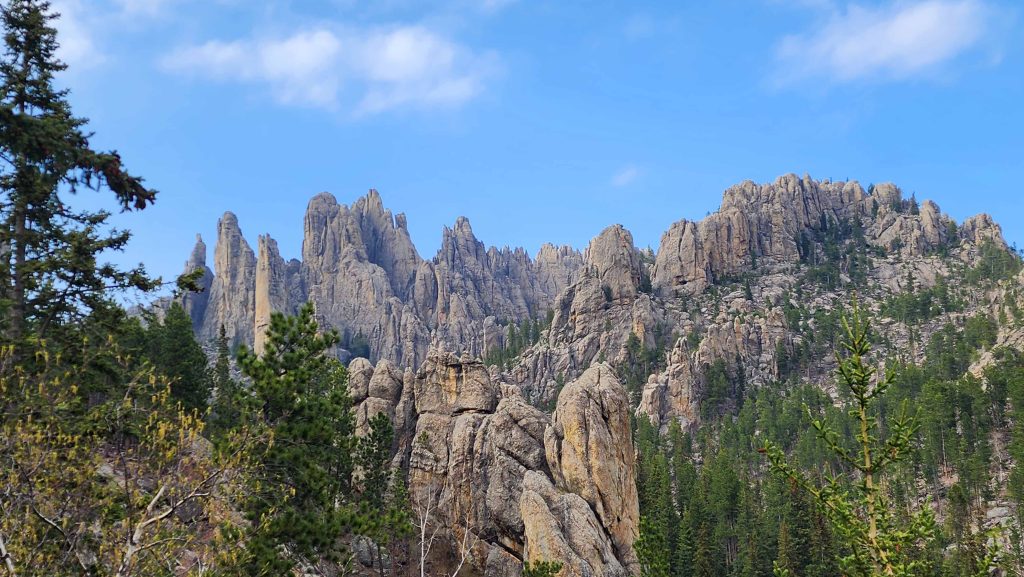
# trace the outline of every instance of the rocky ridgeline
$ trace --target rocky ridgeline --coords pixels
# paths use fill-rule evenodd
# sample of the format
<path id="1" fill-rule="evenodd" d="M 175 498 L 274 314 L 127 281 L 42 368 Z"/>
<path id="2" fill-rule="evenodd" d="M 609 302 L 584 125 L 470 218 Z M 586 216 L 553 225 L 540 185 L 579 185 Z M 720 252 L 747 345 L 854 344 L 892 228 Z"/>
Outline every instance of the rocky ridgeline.
<path id="1" fill-rule="evenodd" d="M 342 333 L 342 347 L 403 368 L 418 369 L 430 350 L 454 351 L 477 359 L 507 345 L 507 323 L 550 316 L 551 324 L 540 343 L 525 351 L 508 371 L 507 379 L 520 387 L 531 404 L 551 405 L 561 383 L 575 378 L 600 358 L 618 367 L 627 357 L 631 334 L 644 349 L 664 349 L 664 365 L 637 397 L 641 411 L 665 423 L 672 418 L 693 421 L 707 366 L 719 359 L 753 386 L 778 378 L 778 354 L 801 343 L 779 308 L 784 295 L 801 289 L 808 307 L 828 309 L 851 298 L 844 290 L 822 290 L 802 278 L 800 262 L 828 258 L 821 244 L 822 229 L 858 221 L 864 241 L 873 251 L 860 297 L 871 307 L 900 289 L 909 271 L 922 287 L 973 262 L 982 243 L 989 240 L 1005 246 L 999 227 L 987 214 L 971 217 L 959 226 L 930 201 L 912 205 L 893 184 L 878 184 L 868 191 L 855 181 L 833 182 L 786 175 L 769 184 L 741 183 L 725 191 L 720 210 L 699 221 L 680 220 L 666 231 L 654 256 L 637 250 L 629 231 L 618 225 L 607 228 L 591 241 L 585 252 L 545 245 L 533 259 L 523 250 L 484 248 L 464 217 L 443 231 L 441 248 L 432 260 L 422 260 L 409 237 L 405 215 L 386 211 L 376 190 L 347 207 L 325 192 L 312 198 L 306 211 L 301 261 L 283 260 L 272 237 L 259 235 L 255 253 L 243 237 L 236 217 L 228 212 L 220 219 L 214 258 L 216 275 L 205 266 L 206 245 L 199 238 L 185 269 L 204 269 L 203 292 L 186 297 L 185 305 L 203 342 L 214 339 L 223 325 L 232 343 L 262 347 L 262 336 L 272 311 L 293 312 L 306 300 L 315 303 L 319 322 Z M 744 277 L 749 293 L 736 282 Z"/>
<path id="2" fill-rule="evenodd" d="M 404 214 L 394 215 L 384 208 L 376 190 L 347 207 L 325 192 L 311 199 L 305 216 L 302 260 L 283 260 L 272 237 L 259 235 L 255 254 L 242 235 L 236 216 L 227 212 L 220 220 L 214 258 L 215 271 L 203 276 L 205 292 L 185 298 L 200 340 L 214 340 L 222 325 L 233 345 L 246 344 L 261 349 L 263 332 L 272 311 L 293 312 L 306 301 L 315 303 L 319 322 L 338 330 L 343 336 L 342 347 L 364 342 L 372 359 L 388 359 L 402 366 L 419 367 L 432 343 L 480 357 L 491 347 L 502 346 L 505 332 L 498 325 L 542 316 L 558 293 L 572 282 L 582 264 L 581 254 L 567 247 L 544 246 L 533 260 L 523 249 L 487 249 L 476 239 L 467 219 L 461 218 L 444 231 L 441 249 L 431 261 L 421 259 L 410 240 Z M 186 266 L 188 270 L 207 269 L 205 245 L 200 238 Z"/>
<path id="3" fill-rule="evenodd" d="M 530 399 L 542 405 L 553 399 L 560 382 L 571 379 L 600 358 L 620 367 L 628 358 L 628 341 L 633 334 L 644 349 L 662 348 L 664 369 L 647 376 L 647 383 L 637 392 L 639 411 L 666 425 L 669 420 L 696 421 L 707 369 L 716 359 L 724 362 L 729 375 L 755 387 L 779 379 L 779 353 L 792 352 L 803 339 L 788 325 L 781 306 L 785 295 L 802 292 L 801 302 L 811 310 L 829 310 L 849 303 L 852 293 L 846 288 L 828 289 L 805 281 L 808 260 L 828 260 L 821 242 L 822 229 L 859 221 L 865 243 L 872 252 L 859 298 L 867 307 L 877 310 L 883 298 L 903 290 L 909 272 L 920 287 L 930 287 L 940 275 L 948 278 L 975 262 L 980 245 L 989 239 L 1005 247 L 999 227 L 986 214 L 972 217 L 959 226 L 930 201 L 912 205 L 893 184 L 876 185 L 869 194 L 857 182 L 821 182 L 788 174 L 769 184 L 742 183 L 725 191 L 721 209 L 698 222 L 678 221 L 663 236 L 652 265 L 632 244 L 630 233 L 619 226 L 609 227 L 590 243 L 579 278 L 555 299 L 552 324 L 544 341 L 526 351 L 508 374 Z M 831 355 L 828 351 L 805 377 L 829 385 Z M 903 326 L 888 326 L 896 343 L 909 340 Z M 850 271 L 839 269 L 838 274 L 848 281 Z"/>
<path id="4" fill-rule="evenodd" d="M 409 238 L 405 215 L 387 212 L 375 190 L 348 208 L 327 193 L 313 197 L 306 212 L 302 260 L 284 261 L 270 236 L 259 236 L 255 253 L 243 238 L 236 217 L 229 212 L 219 221 L 213 272 L 205 267 L 206 246 L 198 239 L 186 270 L 203 269 L 205 292 L 187 296 L 184 303 L 202 340 L 214 339 L 223 325 L 231 341 L 262 347 L 262 333 L 273 311 L 294 312 L 304 301 L 314 302 L 319 321 L 343 334 L 342 347 L 369 356 L 350 362 L 350 384 L 360 429 L 365 431 L 372 416 L 384 412 L 396 426 L 396 463 L 406 472 L 413 504 L 433 503 L 445 543 L 431 551 L 430 561 L 438 572 L 455 566 L 468 543 L 470 565 L 485 575 L 515 575 L 523 559 L 565 559 L 568 575 L 627 575 L 638 570 L 632 546 L 638 523 L 630 412 L 662 424 L 698 422 L 712 364 L 718 364 L 730 379 L 754 388 L 780 380 L 784 363 L 818 331 L 816 318 L 791 327 L 784 307 L 794 300 L 807 311 L 831 311 L 850 302 L 849 279 L 859 273 L 858 299 L 876 313 L 886 298 L 906 290 L 910 278 L 918 289 L 958 276 L 977 262 L 983 242 L 1005 246 L 999 227 L 985 214 L 957 225 L 932 202 L 917 204 L 888 183 L 864 189 L 856 182 L 817 181 L 788 174 L 767 185 L 745 182 L 726 190 L 720 210 L 699 221 L 678 221 L 664 233 L 656 254 L 639 252 L 629 231 L 618 225 L 603 230 L 583 252 L 546 245 L 532 259 L 524 250 L 485 248 L 463 217 L 444 230 L 441 248 L 432 260 L 422 260 Z M 962 294 L 964 307 L 920 325 L 915 339 L 907 325 L 880 317 L 876 330 L 897 350 L 918 361 L 931 330 L 981 311 L 996 317 L 1011 299 L 1021 299 L 1024 274 L 1012 286 Z M 523 350 L 508 366 L 488 367 L 478 360 L 508 341 L 507 323 L 550 317 L 539 342 Z M 833 283 L 807 276 L 836 258 L 826 239 L 840 229 L 860 242 L 860 261 L 832 262 Z M 831 387 L 832 351 L 829 347 L 800 369 L 800 378 Z M 627 383 L 623 368 L 636 363 L 637 350 L 657 352 L 638 382 Z M 1024 348 L 1023 330 L 1004 327 L 998 342 Z M 978 374 L 991 359 L 983 355 L 971 370 Z"/>

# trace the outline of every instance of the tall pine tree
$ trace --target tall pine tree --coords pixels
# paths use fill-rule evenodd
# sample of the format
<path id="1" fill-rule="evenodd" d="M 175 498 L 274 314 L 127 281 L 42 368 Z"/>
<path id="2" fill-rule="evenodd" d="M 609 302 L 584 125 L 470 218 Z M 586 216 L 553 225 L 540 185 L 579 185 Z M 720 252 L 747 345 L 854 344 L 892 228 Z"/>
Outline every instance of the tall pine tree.
<path id="1" fill-rule="evenodd" d="M 336 332 L 321 333 L 314 318 L 313 306 L 306 304 L 295 318 L 273 313 L 267 335 L 267 344 L 262 357 L 244 349 L 238 358 L 244 374 L 251 379 L 254 402 L 248 415 L 249 423 L 258 438 L 265 439 L 255 450 L 257 471 L 249 484 L 249 494 L 243 506 L 252 526 L 246 545 L 247 555 L 241 574 L 257 576 L 287 575 L 297 566 L 322 563 L 337 564 L 343 560 L 344 538 L 360 531 L 367 524 L 354 501 L 353 478 L 356 444 L 346 371 L 340 363 L 324 353 L 339 340 Z"/>
<path id="2" fill-rule="evenodd" d="M 143 180 L 126 172 L 117 152 L 99 152 L 90 146 L 85 119 L 74 117 L 67 99 L 68 91 L 54 87 L 55 75 L 67 67 L 56 56 L 58 45 L 53 20 L 57 17 L 46 0 L 9 0 L 0 10 L 4 33 L 4 50 L 0 60 L 0 244 L 5 263 L 0 276 L 0 333 L 5 342 L 19 344 L 38 338 L 60 336 L 55 329 L 71 327 L 71 323 L 91 313 L 116 312 L 108 291 L 115 289 L 153 289 L 156 284 L 141 267 L 125 271 L 99 260 L 104 252 L 122 250 L 129 238 L 128 232 L 107 227 L 108 212 L 77 210 L 70 206 L 65 197 L 83 189 L 112 190 L 122 210 L 144 209 L 154 201 L 156 192 L 143 186 Z"/>

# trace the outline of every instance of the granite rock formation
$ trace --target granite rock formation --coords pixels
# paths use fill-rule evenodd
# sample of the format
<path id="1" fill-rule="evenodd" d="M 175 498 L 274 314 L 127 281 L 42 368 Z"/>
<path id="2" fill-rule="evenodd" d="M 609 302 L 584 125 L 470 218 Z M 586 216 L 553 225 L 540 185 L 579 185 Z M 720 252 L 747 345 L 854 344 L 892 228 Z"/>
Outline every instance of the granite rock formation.
<path id="1" fill-rule="evenodd" d="M 523 249 L 487 249 L 474 235 L 468 220 L 459 217 L 453 228 L 444 230 L 441 249 L 431 261 L 421 259 L 410 239 L 405 214 L 394 215 L 384 207 L 378 192 L 372 191 L 349 207 L 338 203 L 331 194 L 322 193 L 310 200 L 305 217 L 301 260 L 284 261 L 270 235 L 260 235 L 256 255 L 242 236 L 236 216 L 227 212 L 219 223 L 215 259 L 216 276 L 209 279 L 207 296 L 189 296 L 188 306 L 201 340 L 213 340 L 223 324 L 233 345 L 259 346 L 271 312 L 294 312 L 304 301 L 314 302 L 320 323 L 340 331 L 343 349 L 358 352 L 363 345 L 372 359 L 388 359 L 404 367 L 419 367 L 432 343 L 482 356 L 488 347 L 503 346 L 506 324 L 544 316 L 556 295 L 574 280 L 583 263 L 580 254 L 568 247 L 543 246 L 534 261 Z M 186 267 L 191 270 L 205 265 L 205 245 L 199 240 Z"/>
<path id="2" fill-rule="evenodd" d="M 465 553 L 469 564 L 478 574 L 494 577 L 518 574 L 524 559 L 566 559 L 564 575 L 620 577 L 636 573 L 636 560 L 632 545 L 638 526 L 638 518 L 628 399 L 609 367 L 599 364 L 565 389 L 553 418 L 529 404 L 516 387 L 494 380 L 482 362 L 432 350 L 418 372 L 399 374 L 392 363 L 382 360 L 375 367 L 360 357 L 350 363 L 350 389 L 356 404 L 357 426 L 362 433 L 370 417 L 383 412 L 394 420 L 397 436 L 397 461 L 405 471 L 414 513 L 430 516 L 430 524 L 446 528 L 427 557 L 429 574 L 441 574 Z"/>
<path id="3" fill-rule="evenodd" d="M 388 211 L 375 190 L 347 207 L 325 192 L 312 198 L 306 210 L 301 260 L 285 260 L 269 235 L 258 236 L 255 253 L 243 237 L 236 216 L 227 212 L 219 222 L 213 272 L 206 267 L 206 245 L 198 239 L 185 271 L 204 270 L 200 283 L 207 291 L 183 297 L 200 340 L 211 341 L 223 325 L 231 342 L 260 347 L 272 312 L 294 312 L 303 302 L 313 302 L 319 323 L 341 333 L 339 355 L 349 362 L 349 382 L 359 434 L 367 433 L 372 416 L 385 413 L 396 427 L 395 462 L 406 476 L 414 508 L 431 504 L 441 537 L 428 559 L 431 570 L 440 574 L 454 566 L 464 552 L 475 574 L 517 575 L 524 560 L 557 559 L 565 563 L 562 576 L 626 576 L 639 572 L 633 545 L 639 525 L 630 422 L 631 414 L 665 428 L 672 420 L 691 427 L 700 421 L 713 366 L 744 387 L 772 386 L 794 370 L 790 359 L 803 354 L 798 377 L 831 393 L 832 351 L 808 349 L 812 334 L 849 300 L 854 277 L 862 305 L 877 313 L 891 296 L 953 280 L 978 263 L 986 243 L 1007 249 L 999 226 L 987 215 L 974 216 L 958 225 L 932 202 L 906 198 L 895 185 L 823 181 L 788 174 L 769 184 L 741 183 L 725 191 L 720 209 L 699 221 L 679 220 L 663 234 L 657 252 L 637 250 L 630 232 L 618 225 L 606 228 L 583 251 L 544 244 L 533 258 L 522 249 L 485 247 L 464 217 L 442 231 L 441 247 L 431 260 L 421 258 L 410 238 L 405 215 Z M 1024 308 L 1024 273 L 1009 283 L 970 294 L 961 310 L 914 329 L 883 315 L 876 330 L 909 360 L 921 361 L 929 332 L 981 312 L 996 318 Z M 509 325 L 529 319 L 542 321 L 543 330 L 498 367 L 479 360 L 511 345 Z M 1000 327 L 998 345 L 1024 349 L 1024 331 L 1018 326 Z M 982 379 L 993 354 L 986 350 L 970 370 Z"/>

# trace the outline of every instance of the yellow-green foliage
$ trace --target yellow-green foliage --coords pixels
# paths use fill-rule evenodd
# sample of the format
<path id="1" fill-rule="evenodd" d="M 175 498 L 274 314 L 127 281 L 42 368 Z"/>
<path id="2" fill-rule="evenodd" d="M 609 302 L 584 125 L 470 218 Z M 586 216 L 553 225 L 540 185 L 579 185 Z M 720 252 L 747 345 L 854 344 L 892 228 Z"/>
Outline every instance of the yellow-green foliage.
<path id="1" fill-rule="evenodd" d="M 90 376 L 81 363 L 68 367 L 42 350 L 28 363 L 8 347 L 0 353 L 0 536 L 8 556 L 3 564 L 5 573 L 23 576 L 95 575 L 146 576 L 197 574 L 214 560 L 219 527 L 230 513 L 217 507 L 216 493 L 226 488 L 240 461 L 241 451 L 228 455 L 217 455 L 201 435 L 204 425 L 199 413 L 185 411 L 171 399 L 169 383 L 146 368 L 135 370 L 121 389 L 106 398 L 83 398 L 79 391 Z M 131 365 L 130 360 L 110 352 L 113 341 L 100 354 L 122 369 Z"/>

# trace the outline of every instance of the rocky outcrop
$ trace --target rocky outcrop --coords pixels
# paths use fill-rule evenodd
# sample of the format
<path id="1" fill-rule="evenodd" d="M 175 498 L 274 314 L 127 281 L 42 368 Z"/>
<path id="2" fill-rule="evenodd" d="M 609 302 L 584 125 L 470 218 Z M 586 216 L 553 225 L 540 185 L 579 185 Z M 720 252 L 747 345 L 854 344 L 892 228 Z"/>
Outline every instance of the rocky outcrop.
<path id="1" fill-rule="evenodd" d="M 599 283 L 608 300 L 629 300 L 636 296 L 644 274 L 639 252 L 634 245 L 631 233 L 620 225 L 615 225 L 607 228 L 591 241 L 584 255 L 587 268 Z"/>
<path id="2" fill-rule="evenodd" d="M 835 182 L 814 180 L 789 174 L 763 186 L 747 181 L 725 191 L 720 209 L 698 223 L 678 221 L 662 237 L 651 281 L 658 293 L 666 298 L 698 293 L 717 280 L 757 266 L 807 261 L 806 250 L 820 251 L 820 238 L 831 227 L 845 225 L 861 229 L 867 244 L 906 256 L 921 256 L 950 243 L 955 224 L 930 200 L 918 206 L 915 200 L 906 200 L 896 186 L 887 183 L 873 186 L 868 193 L 855 181 Z M 967 233 L 960 236 L 974 242 L 976 235 Z"/>
<path id="3" fill-rule="evenodd" d="M 187 292 L 182 298 L 182 306 L 193 322 L 193 329 L 197 332 L 201 330 L 202 320 L 205 316 L 210 298 L 210 291 L 212 287 L 214 278 L 213 272 L 206 264 L 207 247 L 201 236 L 196 234 L 196 242 L 184 269 L 186 275 L 198 270 L 203 271 L 197 282 L 199 292 Z"/>
<path id="4" fill-rule="evenodd" d="M 383 413 L 394 423 L 398 421 L 396 411 L 401 400 L 404 382 L 411 382 L 411 373 L 407 375 L 388 360 L 382 360 L 374 367 L 366 358 L 356 358 L 349 364 L 348 373 L 349 377 L 348 386 L 355 407 L 356 431 L 361 437 L 370 431 L 369 421 L 378 414 Z"/>
<path id="5" fill-rule="evenodd" d="M 625 391 L 608 364 L 598 364 L 590 368 L 560 392 L 551 425 L 545 433 L 545 450 L 556 488 L 576 494 L 584 500 L 594 512 L 601 527 L 605 528 L 614 548 L 616 558 L 628 572 L 634 573 L 639 569 L 633 549 L 639 528 L 639 515 L 634 466 L 634 447 L 622 440 L 630 438 L 630 403 Z"/>
<path id="6" fill-rule="evenodd" d="M 256 258 L 250 246 L 245 240 L 239 227 L 237 216 L 227 211 L 218 222 L 218 234 L 214 257 L 215 274 L 210 290 L 208 303 L 200 325 L 198 336 L 202 341 L 211 341 L 218 337 L 222 325 L 232 347 L 242 344 L 254 343 L 255 331 L 255 292 Z"/>
<path id="7" fill-rule="evenodd" d="M 721 361 L 731 379 L 754 387 L 761 386 L 778 379 L 778 354 L 780 342 L 784 350 L 788 345 L 786 326 L 780 308 L 773 306 L 764 317 L 741 314 L 726 315 L 702 329 L 702 339 L 693 350 L 685 338 L 678 339 L 667 355 L 667 367 L 661 372 L 650 376 L 642 391 L 637 414 L 665 427 L 672 420 L 677 420 L 685 427 L 699 420 L 699 404 L 707 389 L 708 368 L 717 361 Z M 732 295 L 732 303 L 741 311 L 750 305 L 739 295 Z"/>
<path id="8" fill-rule="evenodd" d="M 350 348 L 356 343 L 366 343 L 373 357 L 376 351 L 387 350 L 387 357 L 404 366 L 415 366 L 425 354 L 430 332 L 412 311 L 411 305 L 404 303 L 395 293 L 394 286 L 411 291 L 412 282 L 404 277 L 393 282 L 382 264 L 398 274 L 412 276 L 414 270 L 409 261 L 411 246 L 401 242 L 408 239 L 407 232 L 392 220 L 390 213 L 384 212 L 375 193 L 350 208 L 339 204 L 333 196 L 323 193 L 310 200 L 305 219 L 301 274 L 308 298 L 316 305 L 318 319 L 322 325 L 334 328 L 342 334 L 342 347 Z M 398 246 L 385 250 L 382 246 L 387 238 L 396 239 Z"/>
<path id="9" fill-rule="evenodd" d="M 444 230 L 441 249 L 432 261 L 421 260 L 409 236 L 406 217 L 386 210 L 378 193 L 372 190 L 349 207 L 338 203 L 332 195 L 323 192 L 310 201 L 305 215 L 302 260 L 284 261 L 270 236 L 259 238 L 257 258 L 241 236 L 237 220 L 230 212 L 221 220 L 215 257 L 217 276 L 209 278 L 210 294 L 186 297 L 200 340 L 212 340 L 223 323 L 233 344 L 252 344 L 262 349 L 262 337 L 272 312 L 293 312 L 307 300 L 315 303 L 319 323 L 340 331 L 342 350 L 391 360 L 403 367 L 419 367 L 432 345 L 480 356 L 491 347 L 504 345 L 504 327 L 511 322 L 542 318 L 551 307 L 554 297 L 575 279 L 583 261 L 579 251 L 545 245 L 535 262 L 523 249 L 488 249 L 474 236 L 468 220 L 460 217 L 453 228 Z M 186 267 L 190 271 L 205 264 L 205 245 L 200 242 Z"/>
<path id="10" fill-rule="evenodd" d="M 504 566 L 520 566 L 523 521 L 517 507 L 523 477 L 528 470 L 544 471 L 543 433 L 548 417 L 528 404 L 513 388 L 503 389 L 492 381 L 483 363 L 459 358 L 452 354 L 435 352 L 430 354 L 419 372 L 404 382 L 404 396 L 411 393 L 413 409 L 407 432 L 399 432 L 408 464 L 408 483 L 414 510 L 424 511 L 433 503 L 439 526 L 455 528 L 431 558 L 433 572 L 441 573 L 449 559 L 461 556 L 461 549 L 472 549 L 470 563 L 485 574 L 501 575 Z"/>
<path id="11" fill-rule="evenodd" d="M 370 417 L 381 412 L 390 416 L 395 426 L 398 451 L 396 462 L 405 465 L 412 509 L 422 515 L 430 508 L 431 522 L 444 529 L 427 559 L 430 574 L 445 574 L 466 552 L 468 565 L 484 576 L 518 575 L 524 560 L 553 559 L 565 562 L 566 575 L 623 576 L 635 573 L 636 562 L 631 543 L 637 529 L 636 494 L 627 397 L 607 366 L 598 366 L 567 387 L 553 419 L 527 402 L 517 386 L 497 383 L 482 363 L 450 353 L 431 351 L 419 371 L 400 373 L 393 364 L 382 360 L 375 367 L 365 359 L 354 359 L 349 368 L 349 389 L 356 407 L 357 431 L 365 435 Z"/>
<path id="12" fill-rule="evenodd" d="M 602 231 L 583 252 L 544 244 L 533 259 L 522 249 L 485 247 L 464 217 L 444 230 L 437 255 L 422 260 L 411 241 L 404 215 L 388 212 L 375 190 L 347 207 L 325 192 L 311 199 L 305 215 L 302 260 L 284 260 L 270 236 L 260 236 L 254 255 L 230 212 L 219 221 L 214 276 L 206 268 L 205 245 L 199 239 L 185 270 L 202 270 L 208 291 L 183 299 L 201 339 L 213 339 L 222 324 L 233 342 L 262 346 L 262 335 L 273 311 L 293 312 L 302 302 L 313 301 L 319 323 L 341 333 L 340 357 L 358 356 L 348 364 L 357 433 L 365 435 L 375 414 L 385 414 L 395 426 L 395 464 L 406 472 L 413 509 L 430 505 L 436 526 L 445 527 L 428 560 L 428 572 L 443 575 L 465 553 L 473 574 L 517 575 L 524 560 L 552 559 L 564 562 L 563 576 L 626 576 L 639 571 L 633 545 L 639 525 L 630 424 L 630 412 L 665 427 L 674 420 L 692 428 L 700 419 L 711 383 L 721 384 L 722 371 L 732 387 L 712 410 L 737 410 L 744 389 L 774 385 L 788 377 L 816 383 L 831 395 L 832 347 L 838 308 L 849 301 L 847 287 L 856 285 L 861 304 L 877 314 L 892 295 L 951 282 L 955 274 L 977 263 L 982 244 L 992 241 L 1005 247 L 999 227 L 986 214 L 971 218 L 958 227 L 934 203 L 908 198 L 891 183 L 864 188 L 855 182 L 816 181 L 787 174 L 770 184 L 741 183 L 725 191 L 720 209 L 699 222 L 680 220 L 663 233 L 658 253 L 637 251 L 630 232 L 618 224 Z M 876 325 L 879 335 L 909 360 L 923 360 L 920 345 L 942 322 L 958 322 L 968 314 L 1012 315 L 1009 297 L 1018 298 L 1019 288 L 1002 285 L 964 303 L 965 310 L 934 321 L 913 335 L 904 324 L 885 317 Z M 478 359 L 509 344 L 509 325 L 527 319 L 547 319 L 539 339 L 502 367 L 487 366 Z M 1024 334 L 1017 328 L 1000 331 L 999 344 L 1024 349 Z M 981 377 L 993 354 L 984 352 L 971 370 Z M 828 284 L 813 276 L 827 265 Z"/>
<path id="13" fill-rule="evenodd" d="M 311 199 L 305 216 L 302 260 L 284 261 L 270 237 L 260 237 L 257 259 L 243 239 L 234 215 L 227 214 L 220 223 L 215 260 L 218 275 L 209 279 L 209 292 L 185 298 L 202 340 L 212 340 L 223 323 L 233 343 L 256 343 L 274 310 L 290 312 L 307 300 L 314 302 L 319 323 L 341 333 L 340 355 L 390 361 L 400 370 L 421 368 L 432 350 L 450 350 L 479 359 L 508 346 L 508 325 L 528 319 L 551 319 L 539 343 L 522 352 L 503 378 L 519 386 L 528 402 L 552 407 L 560 387 L 601 359 L 619 367 L 637 353 L 628 347 L 659 351 L 667 368 L 652 372 L 645 386 L 632 382 L 634 400 L 653 418 L 693 421 L 707 366 L 719 359 L 726 363 L 731 374 L 755 386 L 778 377 L 777 351 L 788 352 L 802 344 L 782 324 L 778 306 L 785 292 L 798 290 L 806 269 L 827 263 L 836 243 L 857 243 L 878 299 L 903 290 L 908 274 L 924 287 L 953 272 L 943 254 L 972 266 L 984 241 L 1003 243 L 999 227 L 986 214 L 971 218 L 958 227 L 932 202 L 908 198 L 892 183 L 863 188 L 856 182 L 817 181 L 788 174 L 769 184 L 741 183 L 725 191 L 720 209 L 699 222 L 679 221 L 666 230 L 656 254 L 637 251 L 629 231 L 618 225 L 603 230 L 582 253 L 567 247 L 542 246 L 534 259 L 521 249 L 487 247 L 477 239 L 468 220 L 462 217 L 443 231 L 440 249 L 430 261 L 421 259 L 411 241 L 405 217 L 388 212 L 375 190 L 347 207 L 325 192 Z M 206 265 L 201 241 L 186 266 L 190 271 Z M 852 273 L 849 263 L 839 263 L 839 281 L 848 282 Z M 690 335 L 695 344 L 684 351 L 677 341 Z M 743 295 L 743 282 L 753 294 Z"/>
<path id="14" fill-rule="evenodd" d="M 713 281 L 713 274 L 703 244 L 703 239 L 696 223 L 683 220 L 675 223 L 662 235 L 653 270 L 654 285 L 662 296 L 671 297 L 684 293 L 700 293 Z"/>
<path id="15" fill-rule="evenodd" d="M 963 223 L 959 230 L 960 238 L 972 244 L 980 246 L 986 241 L 994 242 L 998 246 L 1006 247 L 1006 244 L 1002 234 L 1001 227 L 987 214 L 980 214 L 967 218 Z"/>
<path id="16" fill-rule="evenodd" d="M 525 558 L 535 560 L 559 560 L 563 565 L 562 577 L 586 577 L 600 575 L 608 577 L 624 577 L 631 574 L 616 557 L 614 544 L 605 532 L 595 513 L 584 499 L 575 493 L 557 490 L 547 477 L 532 471 L 525 476 L 519 506 L 520 515 L 524 520 Z"/>
<path id="17" fill-rule="evenodd" d="M 352 205 L 351 212 L 352 217 L 356 222 L 360 232 L 366 260 L 379 266 L 387 276 L 394 295 L 405 302 L 411 295 L 418 266 L 421 260 L 409 236 L 406 217 L 403 212 L 393 216 L 391 211 L 385 209 L 379 193 L 371 189 L 367 196 L 359 199 Z"/>
<path id="18" fill-rule="evenodd" d="M 556 247 L 546 242 L 540 248 L 536 256 L 536 266 L 537 270 L 536 287 L 544 295 L 554 298 L 575 281 L 584 261 L 582 255 L 576 250 L 569 246 Z"/>
<path id="19" fill-rule="evenodd" d="M 271 314 L 275 312 L 292 312 L 287 286 L 287 271 L 285 263 L 281 257 L 276 242 L 267 235 L 259 235 L 258 240 L 258 254 L 256 265 L 254 295 L 254 350 L 258 355 L 263 353 L 266 337 L 266 331 L 270 324 Z"/>
<path id="20" fill-rule="evenodd" d="M 663 233 L 658 253 L 644 257 L 634 246 L 629 231 L 616 224 L 595 237 L 583 254 L 568 247 L 542 246 L 534 259 L 521 249 L 487 247 L 475 237 L 468 219 L 460 218 L 442 233 L 441 247 L 432 260 L 422 260 L 411 241 L 405 216 L 387 210 L 376 190 L 347 207 L 325 192 L 308 202 L 301 260 L 283 261 L 272 240 L 260 241 L 258 260 L 242 238 L 235 215 L 226 214 L 219 225 L 215 261 L 216 277 L 206 277 L 209 293 L 185 297 L 200 339 L 211 340 L 223 323 L 233 343 L 255 343 L 273 310 L 293 311 L 307 299 L 315 304 L 319 322 L 342 333 L 341 349 L 415 369 L 425 360 L 431 346 L 481 357 L 505 345 L 508 324 L 554 315 L 548 340 L 560 358 L 554 363 L 575 377 L 603 352 L 609 361 L 620 360 L 628 334 L 635 334 L 651 347 L 658 324 L 676 320 L 651 298 L 668 302 L 693 296 L 752 270 L 825 261 L 826 238 L 860 235 L 872 249 L 911 261 L 964 242 L 968 261 L 973 248 L 988 240 L 1002 243 L 1001 230 L 986 214 L 970 218 L 959 227 L 932 202 L 905 198 L 898 187 L 885 183 L 864 189 L 856 182 L 817 181 L 788 174 L 769 184 L 741 183 L 725 191 L 720 209 L 699 222 L 680 220 Z M 186 269 L 205 267 L 205 246 L 199 241 Z M 548 384 L 557 374 L 530 374 Z M 551 389 L 545 384 L 524 389 L 532 397 L 532 389 Z"/>

